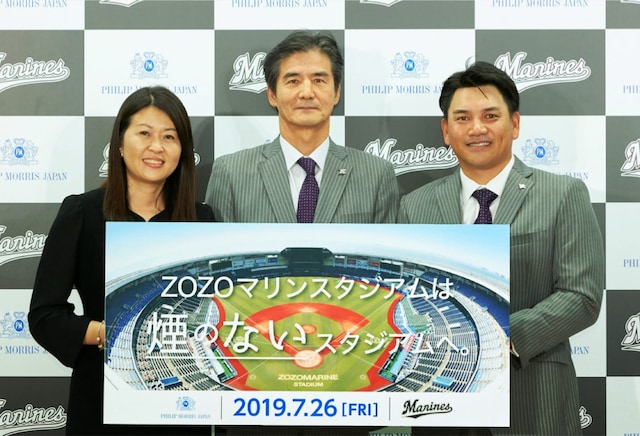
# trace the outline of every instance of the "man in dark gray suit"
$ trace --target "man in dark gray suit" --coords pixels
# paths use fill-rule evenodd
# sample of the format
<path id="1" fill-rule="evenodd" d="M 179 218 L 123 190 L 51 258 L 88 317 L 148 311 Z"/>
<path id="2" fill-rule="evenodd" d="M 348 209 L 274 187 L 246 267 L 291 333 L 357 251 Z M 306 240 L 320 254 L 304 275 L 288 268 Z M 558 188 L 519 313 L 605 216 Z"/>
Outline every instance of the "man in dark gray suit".
<path id="1" fill-rule="evenodd" d="M 329 137 L 330 116 L 340 97 L 344 60 L 335 39 L 328 33 L 313 34 L 306 31 L 298 31 L 291 34 L 276 46 L 266 57 L 263 65 L 269 103 L 278 111 L 280 135 L 275 141 L 218 158 L 214 161 L 205 200 L 213 209 L 217 220 L 228 222 L 298 222 L 335 223 L 392 223 L 396 221 L 399 200 L 398 187 L 393 168 L 387 161 L 355 149 L 336 145 Z M 311 158 L 311 177 L 317 197 L 315 209 L 306 220 L 297 216 L 300 195 L 307 173 L 299 158 Z"/>
<path id="2" fill-rule="evenodd" d="M 398 221 L 408 223 L 474 223 L 478 215 L 487 223 L 510 224 L 511 256 L 510 330 L 511 336 L 511 428 L 449 430 L 449 434 L 484 434 L 571 435 L 580 434 L 578 385 L 570 350 L 569 338 L 594 323 L 599 315 L 604 285 L 604 252 L 602 238 L 586 187 L 582 181 L 530 168 L 512 154 L 512 143 L 519 135 L 520 120 L 518 90 L 508 75 L 489 63 L 478 62 L 464 71 L 455 73 L 445 81 L 439 102 L 444 116 L 441 126 L 445 143 L 452 147 L 459 161 L 459 172 L 430 183 L 403 197 Z M 488 204 L 482 205 L 473 192 L 484 188 L 492 191 Z M 414 429 L 414 434 L 438 434 L 438 429 Z"/>

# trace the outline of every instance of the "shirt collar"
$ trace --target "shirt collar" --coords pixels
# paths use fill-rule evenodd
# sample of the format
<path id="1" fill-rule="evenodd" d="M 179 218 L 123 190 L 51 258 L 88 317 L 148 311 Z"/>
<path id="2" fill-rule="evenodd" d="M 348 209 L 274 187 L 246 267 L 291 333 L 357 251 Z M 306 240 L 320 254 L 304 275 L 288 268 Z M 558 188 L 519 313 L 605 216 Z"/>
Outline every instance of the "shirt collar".
<path id="1" fill-rule="evenodd" d="M 461 168 L 460 175 L 462 185 L 461 198 L 464 199 L 469 199 L 475 190 L 484 187 L 492 191 L 499 196 L 501 196 L 504 190 L 509 173 L 513 167 L 515 159 L 512 154 L 510 161 L 503 169 L 503 170 L 485 185 L 480 185 L 465 175 Z"/>
<path id="2" fill-rule="evenodd" d="M 290 171 L 294 165 L 296 165 L 299 158 L 305 156 L 281 136 L 280 137 L 280 144 L 285 160 L 287 170 Z M 315 161 L 319 171 L 323 170 L 328 152 L 330 141 L 328 136 L 308 157 L 312 158 Z"/>

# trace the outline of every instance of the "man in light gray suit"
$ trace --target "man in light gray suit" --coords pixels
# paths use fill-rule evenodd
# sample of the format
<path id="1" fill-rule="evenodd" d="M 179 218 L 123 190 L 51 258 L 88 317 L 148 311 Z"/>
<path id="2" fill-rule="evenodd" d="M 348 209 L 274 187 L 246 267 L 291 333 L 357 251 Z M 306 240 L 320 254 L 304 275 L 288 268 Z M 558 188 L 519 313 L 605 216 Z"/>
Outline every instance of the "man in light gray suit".
<path id="1" fill-rule="evenodd" d="M 218 158 L 214 161 L 205 200 L 213 208 L 216 220 L 227 222 L 284 223 L 306 222 L 323 223 L 395 223 L 399 206 L 399 190 L 393 167 L 389 162 L 359 150 L 337 145 L 329 138 L 330 116 L 340 97 L 344 61 L 336 41 L 330 34 L 298 31 L 289 35 L 266 56 L 263 66 L 267 87 L 268 102 L 278 111 L 280 135 L 275 141 Z M 231 426 L 224 428 L 216 426 L 216 435 L 239 436 L 288 436 L 364 436 L 369 434 L 369 427 L 291 427 Z M 316 210 L 303 217 L 301 204 L 306 197 L 301 194 L 308 179 L 314 187 L 318 202 L 313 202 Z M 311 169 L 305 169 L 300 161 L 301 157 L 313 159 Z"/>
<path id="2" fill-rule="evenodd" d="M 478 62 L 464 71 L 455 73 L 445 81 L 439 102 L 444 116 L 441 122 L 444 141 L 452 147 L 459 161 L 459 172 L 430 183 L 403 197 L 398 221 L 408 223 L 473 223 L 477 216 L 497 224 L 510 224 L 511 256 L 510 328 L 511 344 L 511 428 L 447 430 L 449 434 L 568 435 L 580 434 L 578 386 L 568 338 L 594 323 L 599 315 L 604 285 L 604 252 L 602 238 L 586 186 L 579 180 L 530 168 L 512 154 L 512 143 L 519 135 L 520 120 L 518 90 L 508 75 L 489 63 Z M 493 192 L 489 205 L 482 205 L 473 192 L 484 187 Z M 445 429 L 414 429 L 414 434 L 438 434 Z"/>
<path id="3" fill-rule="evenodd" d="M 386 161 L 353 148 L 338 146 L 329 137 L 330 116 L 340 97 L 344 60 L 335 39 L 328 33 L 313 34 L 306 31 L 298 31 L 289 35 L 266 56 L 263 67 L 267 86 L 268 101 L 278 112 L 280 135 L 274 142 L 220 157 L 214 161 L 206 195 L 206 202 L 211 206 L 218 221 L 233 222 L 276 222 L 281 223 L 302 222 L 297 216 L 300 193 L 307 174 L 298 161 L 303 157 L 312 158 L 315 164 L 314 182 L 319 193 L 312 222 L 321 223 L 392 223 L 396 221 L 399 199 L 398 186 L 392 165 Z"/>

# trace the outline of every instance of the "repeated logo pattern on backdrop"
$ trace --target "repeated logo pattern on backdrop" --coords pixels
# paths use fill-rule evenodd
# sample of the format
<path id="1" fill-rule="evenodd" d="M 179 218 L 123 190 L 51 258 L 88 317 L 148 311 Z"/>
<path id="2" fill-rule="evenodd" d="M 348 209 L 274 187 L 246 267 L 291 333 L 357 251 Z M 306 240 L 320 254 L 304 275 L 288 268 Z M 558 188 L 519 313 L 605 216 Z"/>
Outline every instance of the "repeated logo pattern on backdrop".
<path id="1" fill-rule="evenodd" d="M 31 339 L 26 317 L 35 270 L 48 230 L 64 196 L 97 187 L 104 180 L 110 127 L 124 97 L 140 86 L 162 84 L 179 94 L 192 117 L 196 144 L 199 195 L 202 199 L 214 158 L 273 139 L 277 134 L 277 116 L 267 102 L 262 66 L 265 54 L 293 28 L 330 29 L 344 49 L 346 66 L 341 98 L 331 120 L 331 137 L 337 142 L 378 156 L 393 163 L 403 194 L 453 171 L 457 158 L 443 142 L 437 101 L 443 79 L 477 59 L 492 62 L 512 75 L 522 95 L 522 130 L 513 152 L 530 166 L 579 178 L 587 184 L 605 238 L 607 277 L 602 315 L 594 326 L 572 338 L 572 350 L 580 380 L 582 406 L 579 411 L 585 434 L 640 434 L 640 237 L 636 231 L 640 210 L 640 50 L 634 42 L 640 39 L 640 1 L 636 0 L 240 0 L 0 0 L 0 302 L 0 435 L 63 427 L 68 371 Z"/>

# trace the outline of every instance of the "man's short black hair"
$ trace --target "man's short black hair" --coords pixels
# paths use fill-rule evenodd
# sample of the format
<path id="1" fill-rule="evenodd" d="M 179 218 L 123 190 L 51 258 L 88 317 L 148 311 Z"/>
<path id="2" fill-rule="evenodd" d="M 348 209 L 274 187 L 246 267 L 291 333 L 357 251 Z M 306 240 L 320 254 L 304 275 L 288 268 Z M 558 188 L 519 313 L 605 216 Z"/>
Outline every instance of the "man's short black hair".
<path id="1" fill-rule="evenodd" d="M 488 62 L 478 61 L 470 66 L 465 70 L 454 73 L 444 82 L 442 91 L 439 100 L 439 105 L 443 113 L 445 120 L 448 116 L 448 111 L 455 91 L 461 88 L 476 88 L 485 85 L 492 85 L 496 87 L 502 96 L 506 103 L 510 114 L 519 111 L 519 94 L 515 83 L 507 73 Z"/>

